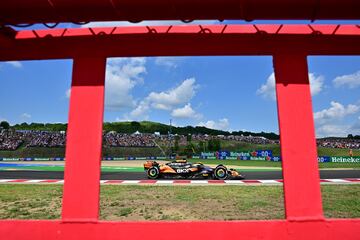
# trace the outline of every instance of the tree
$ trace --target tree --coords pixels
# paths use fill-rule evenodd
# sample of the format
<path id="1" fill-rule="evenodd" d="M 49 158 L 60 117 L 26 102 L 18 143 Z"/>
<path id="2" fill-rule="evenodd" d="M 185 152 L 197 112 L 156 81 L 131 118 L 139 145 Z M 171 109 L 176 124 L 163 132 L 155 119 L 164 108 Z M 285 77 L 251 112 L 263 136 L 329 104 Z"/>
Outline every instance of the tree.
<path id="1" fill-rule="evenodd" d="M 347 138 L 351 139 L 354 138 L 352 134 L 348 134 Z"/>
<path id="2" fill-rule="evenodd" d="M 221 144 L 219 139 L 210 139 L 208 142 L 208 150 L 211 151 L 217 151 L 221 150 Z"/>
<path id="3" fill-rule="evenodd" d="M 205 144 L 206 145 L 204 141 L 199 141 L 198 144 L 198 152 L 204 152 L 206 151 L 205 147 L 206 148 Z"/>
<path id="4" fill-rule="evenodd" d="M 194 151 L 194 147 L 192 143 L 188 143 L 184 150 L 184 151 L 186 155 L 187 156 L 189 157 L 193 155 Z"/>
<path id="5" fill-rule="evenodd" d="M 132 121 L 131 124 L 131 126 L 136 128 L 140 128 L 140 126 L 141 126 L 139 122 L 135 121 Z"/>
<path id="6" fill-rule="evenodd" d="M 10 128 L 10 124 L 6 121 L 2 121 L 0 124 L 0 128 L 1 127 L 4 129 L 9 129 Z"/>
<path id="7" fill-rule="evenodd" d="M 190 134 L 188 134 L 187 137 L 187 142 L 190 143 L 191 143 L 192 139 L 192 135 Z"/>
<path id="8" fill-rule="evenodd" d="M 221 150 L 221 143 L 219 139 L 215 139 L 214 141 L 215 145 L 214 143 L 215 147 L 215 151 L 217 151 Z"/>
<path id="9" fill-rule="evenodd" d="M 174 147 L 174 151 L 177 152 L 179 151 L 179 140 L 180 138 L 177 134 L 175 137 Z"/>
<path id="10" fill-rule="evenodd" d="M 10 128 L 10 124 L 6 121 L 2 121 L 0 124 L 0 128 L 1 127 L 4 129 L 9 129 Z"/>

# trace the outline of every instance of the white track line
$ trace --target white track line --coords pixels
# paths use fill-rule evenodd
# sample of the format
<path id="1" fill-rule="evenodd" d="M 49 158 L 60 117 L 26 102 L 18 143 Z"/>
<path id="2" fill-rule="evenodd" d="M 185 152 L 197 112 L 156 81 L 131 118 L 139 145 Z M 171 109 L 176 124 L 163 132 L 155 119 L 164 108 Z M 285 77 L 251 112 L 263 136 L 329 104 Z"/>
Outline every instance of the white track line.
<path id="1" fill-rule="evenodd" d="M 179 182 L 175 180 L 159 180 L 147 182 L 143 180 L 100 180 L 100 184 L 111 184 L 122 185 L 126 184 L 143 185 L 150 185 L 154 184 L 159 185 L 256 185 L 277 184 L 279 185 L 284 184 L 279 180 L 248 180 L 250 181 L 242 180 L 229 180 L 221 181 L 217 182 L 213 180 L 207 181 L 209 180 L 192 180 L 185 182 Z M 51 179 L 0 179 L 0 184 L 12 183 L 17 184 L 63 184 L 65 180 Z M 360 184 L 360 181 L 355 181 L 360 179 L 356 178 L 351 179 L 322 179 L 321 184 Z"/>
<path id="2" fill-rule="evenodd" d="M 44 181 L 42 180 L 27 180 L 26 183 L 38 183 Z"/>
<path id="3" fill-rule="evenodd" d="M 139 180 L 124 180 L 124 181 L 119 184 L 137 184 L 141 181 Z"/>
<path id="4" fill-rule="evenodd" d="M 4 183 L 15 180 L 16 179 L 0 179 L 0 183 Z"/>
<path id="5" fill-rule="evenodd" d="M 276 180 L 259 180 L 260 183 L 267 184 L 279 184 L 282 183 Z"/>
<path id="6" fill-rule="evenodd" d="M 225 180 L 225 183 L 228 184 L 245 184 L 243 181 L 239 180 Z"/>
<path id="7" fill-rule="evenodd" d="M 190 184 L 208 184 L 208 181 L 206 180 L 192 180 L 191 179 Z"/>
<path id="8" fill-rule="evenodd" d="M 160 180 L 155 182 L 157 184 L 172 184 L 175 182 L 172 180 Z"/>
<path id="9" fill-rule="evenodd" d="M 341 179 L 324 179 L 324 180 L 334 183 L 347 183 L 352 182 L 347 180 Z"/>

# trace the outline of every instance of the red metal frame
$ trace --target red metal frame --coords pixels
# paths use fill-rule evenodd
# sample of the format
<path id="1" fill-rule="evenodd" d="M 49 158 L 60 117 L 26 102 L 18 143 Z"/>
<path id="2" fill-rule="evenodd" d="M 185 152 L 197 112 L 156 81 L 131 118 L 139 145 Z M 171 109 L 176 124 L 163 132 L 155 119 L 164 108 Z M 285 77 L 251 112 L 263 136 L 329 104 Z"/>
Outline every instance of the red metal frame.
<path id="1" fill-rule="evenodd" d="M 360 27 L 356 25 L 186 25 L 182 26 L 123 27 L 96 28 L 57 29 L 51 30 L 28 30 L 20 31 L 12 35 L 0 34 L 0 39 L 7 43 L 0 45 L 1 60 L 16 60 L 53 59 L 84 57 L 104 57 L 155 56 L 223 55 L 273 55 L 279 52 L 289 52 L 295 49 L 307 55 L 360 55 L 360 44 L 356 44 L 360 41 Z"/>
<path id="2" fill-rule="evenodd" d="M 285 54 L 277 54 L 273 57 L 275 73 L 278 114 L 280 134 L 281 150 L 283 172 L 284 184 L 286 218 L 290 220 L 306 220 L 313 219 L 319 220 L 323 219 L 320 186 L 320 182 L 317 159 L 317 150 L 314 131 L 314 124 L 307 64 L 306 55 L 295 52 L 289 52 Z"/>
<path id="3" fill-rule="evenodd" d="M 10 1 L 2 1 L 0 7 L 0 23 L 23 23 L 87 21 L 115 21 L 128 20 L 132 21 L 151 20 L 166 20 L 181 19 L 185 20 L 198 19 L 242 19 L 246 20 L 261 19 L 307 19 L 311 20 L 322 19 L 359 19 L 360 2 L 356 0 L 257 0 L 186 0 L 173 0 L 169 1 L 159 0 L 78 0 L 12 0 Z"/>
<path id="4" fill-rule="evenodd" d="M 66 182 L 64 186 L 63 200 L 62 219 L 64 221 L 96 222 L 98 218 L 99 206 L 99 189 L 102 143 L 103 110 L 104 106 L 104 91 L 106 58 L 75 58 L 73 66 L 73 77 L 71 89 L 71 94 L 69 116 L 69 121 L 67 133 L 66 161 L 64 178 Z"/>
<path id="5" fill-rule="evenodd" d="M 195 26 L 80 29 L 65 29 L 30 31 L 21 31 L 14 34 L 0 33 L 0 60 L 9 60 L 70 58 L 74 60 L 67 144 L 62 219 L 53 221 L 37 220 L 0 220 L 0 239 L 117 239 L 121 238 L 138 239 L 198 239 L 225 239 L 232 238 L 259 239 L 360 239 L 360 219 L 325 219 L 323 215 L 320 189 L 311 101 L 306 56 L 315 54 L 330 55 L 360 55 L 360 30 L 358 26 L 344 26 L 330 25 L 326 26 L 308 25 L 293 26 L 283 25 L 258 25 L 236 26 Z M 274 59 L 279 123 L 284 181 L 284 188 L 286 219 L 269 221 L 193 222 L 114 222 L 98 221 L 99 195 L 99 182 L 104 94 L 105 57 L 122 56 L 160 56 L 205 55 L 272 55 Z"/>

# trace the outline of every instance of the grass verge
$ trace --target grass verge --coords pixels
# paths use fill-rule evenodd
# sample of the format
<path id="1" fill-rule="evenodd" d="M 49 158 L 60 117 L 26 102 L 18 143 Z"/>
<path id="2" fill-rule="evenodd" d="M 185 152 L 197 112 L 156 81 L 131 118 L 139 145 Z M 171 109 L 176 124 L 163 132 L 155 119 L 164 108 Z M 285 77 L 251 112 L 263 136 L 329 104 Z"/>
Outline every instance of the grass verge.
<path id="1" fill-rule="evenodd" d="M 283 195 L 282 186 L 156 186 L 106 185 L 101 187 L 100 218 L 104 220 L 121 220 L 125 221 L 152 220 L 239 220 L 284 219 Z M 62 190 L 62 185 L 32 185 L 0 184 L 0 219 L 55 219 L 60 218 Z M 360 218 L 360 185 L 322 185 L 323 206 L 326 217 L 337 218 Z"/>

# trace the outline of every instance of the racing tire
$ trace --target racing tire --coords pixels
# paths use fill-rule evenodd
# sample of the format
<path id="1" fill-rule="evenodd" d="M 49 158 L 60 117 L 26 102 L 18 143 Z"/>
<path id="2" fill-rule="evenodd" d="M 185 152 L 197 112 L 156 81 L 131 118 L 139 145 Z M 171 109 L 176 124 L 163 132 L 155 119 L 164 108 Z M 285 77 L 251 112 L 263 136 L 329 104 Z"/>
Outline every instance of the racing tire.
<path id="1" fill-rule="evenodd" d="M 222 165 L 218 165 L 214 170 L 213 175 L 214 179 L 221 180 L 226 180 L 228 177 L 228 171 L 226 167 Z"/>
<path id="2" fill-rule="evenodd" d="M 155 166 L 151 167 L 147 170 L 147 175 L 149 179 L 155 179 L 159 178 L 160 174 L 159 168 Z"/>

